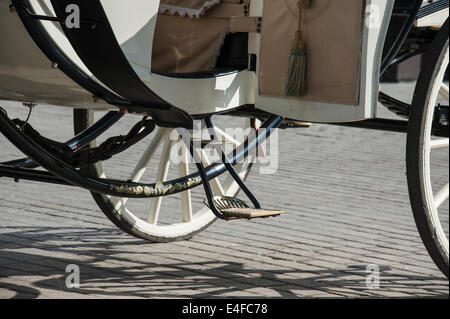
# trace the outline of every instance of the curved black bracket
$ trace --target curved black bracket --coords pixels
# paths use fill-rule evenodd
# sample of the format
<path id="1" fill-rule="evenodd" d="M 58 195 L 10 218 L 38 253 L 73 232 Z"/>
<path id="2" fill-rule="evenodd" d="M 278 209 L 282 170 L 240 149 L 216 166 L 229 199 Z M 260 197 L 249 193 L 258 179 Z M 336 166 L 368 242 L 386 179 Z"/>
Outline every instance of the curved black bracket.
<path id="1" fill-rule="evenodd" d="M 29 34 L 41 50 L 58 68 L 79 85 L 97 98 L 103 99 L 108 103 L 128 110 L 150 114 L 158 125 L 162 126 L 191 128 L 192 124 L 192 119 L 189 114 L 171 105 L 157 96 L 137 77 L 123 54 L 117 42 L 101 5 L 98 0 L 72 0 L 66 1 L 62 0 L 52 1 L 53 7 L 58 8 L 56 17 L 37 16 L 31 9 L 27 0 L 11 0 L 16 11 Z M 65 9 L 68 4 L 77 4 L 83 7 L 81 21 L 95 21 L 97 27 L 93 29 L 89 23 L 83 23 L 79 29 L 67 29 L 62 22 L 61 26 L 69 40 L 87 67 L 95 74 L 98 79 L 113 91 L 107 89 L 82 72 L 56 45 L 43 27 L 40 20 L 52 20 L 58 22 L 65 21 L 66 16 Z M 91 5 L 94 9 L 87 10 Z"/>
<path id="2" fill-rule="evenodd" d="M 81 20 L 92 21 L 100 21 L 94 28 L 88 25 L 82 25 L 78 28 L 68 28 L 64 23 L 61 26 L 68 39 L 83 62 L 96 77 L 109 88 L 131 103 L 127 108 L 132 111 L 149 113 L 157 124 L 161 126 L 191 128 L 193 120 L 189 114 L 184 111 L 173 106 L 153 92 L 138 76 L 132 68 L 118 43 L 103 7 L 99 0 L 51 0 L 54 9 L 58 18 L 62 19 L 67 16 L 66 10 L 67 6 L 75 4 L 79 6 Z"/>
<path id="3" fill-rule="evenodd" d="M 33 18 L 33 14 L 26 0 L 11 0 L 15 8 L 18 15 L 26 29 L 36 44 L 40 49 L 49 59 L 53 63 L 63 72 L 81 87 L 92 94 L 94 97 L 102 99 L 108 103 L 117 106 L 121 106 L 125 107 L 131 103 L 126 101 L 114 93 L 101 86 L 85 74 L 61 51 L 49 36 L 38 19 Z"/>

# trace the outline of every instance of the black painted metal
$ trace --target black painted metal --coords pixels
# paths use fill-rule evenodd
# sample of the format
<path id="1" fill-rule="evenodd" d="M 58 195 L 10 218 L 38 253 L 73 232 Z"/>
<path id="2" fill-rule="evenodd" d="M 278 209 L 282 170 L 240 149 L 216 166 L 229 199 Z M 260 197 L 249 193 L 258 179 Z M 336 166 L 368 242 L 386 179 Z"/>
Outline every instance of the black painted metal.
<path id="1" fill-rule="evenodd" d="M 333 125 L 351 127 L 384 131 L 394 132 L 407 133 L 408 126 L 409 122 L 405 120 L 401 120 L 385 119 L 378 118 L 376 119 L 371 119 L 363 121 L 347 123 L 333 123 Z M 432 132 L 433 136 L 440 137 L 449 137 L 449 126 L 441 126 L 440 127 L 434 128 Z"/>
<path id="2" fill-rule="evenodd" d="M 0 112 L 0 131 L 10 142 L 45 169 L 59 178 L 73 185 L 81 187 L 91 191 L 118 197 L 145 198 L 156 197 L 174 194 L 193 188 L 202 184 L 199 173 L 194 174 L 163 183 L 162 188 L 170 187 L 170 191 L 164 192 L 159 191 L 160 185 L 152 184 L 136 183 L 86 176 L 72 167 L 61 161 L 54 156 L 43 149 L 21 131 L 7 116 L 6 112 Z M 281 124 L 282 120 L 280 116 L 271 116 L 256 133 L 256 136 L 251 136 L 249 140 L 236 149 L 230 162 L 235 164 L 247 156 L 250 150 L 254 148 L 265 140 L 270 134 L 272 129 L 276 128 Z M 227 170 L 223 163 L 214 163 L 206 168 L 207 179 L 214 179 Z M 178 184 L 178 188 L 173 186 Z"/>
<path id="3" fill-rule="evenodd" d="M 214 198 L 214 194 L 211 187 L 209 183 L 208 175 L 195 149 L 192 141 L 185 136 L 183 139 L 187 145 L 200 175 L 204 188 L 205 194 L 211 210 L 217 217 L 222 219 L 226 219 L 222 213 L 217 208 L 215 204 Z M 230 162 L 223 149 L 222 144 L 217 144 L 216 150 L 221 156 L 223 164 L 232 177 L 242 190 L 252 202 L 255 208 L 261 208 L 260 204 L 254 195 L 237 173 Z M 214 130 L 214 124 L 213 126 L 210 116 L 205 119 L 206 126 L 209 131 L 210 135 L 212 141 L 218 141 L 216 132 Z"/>
<path id="4" fill-rule="evenodd" d="M 209 182 L 208 175 L 199 157 L 194 148 L 193 142 L 191 140 L 187 147 L 189 148 L 191 156 L 193 158 L 199 174 L 201 178 L 204 189 L 205 194 L 209 203 L 209 207 L 214 214 L 219 218 L 224 219 L 224 215 L 218 210 L 214 202 L 214 194 L 212 190 L 211 186 Z M 187 139 L 182 139 L 185 140 Z"/>
<path id="5" fill-rule="evenodd" d="M 125 183 L 114 180 L 91 178 L 84 176 L 66 164 L 54 158 L 25 136 L 7 119 L 6 115 L 0 114 L 1 130 L 16 146 L 34 158 L 51 172 L 55 172 L 56 176 L 51 173 L 16 167 L 36 167 L 37 163 L 30 159 L 24 159 L 0 164 L 0 176 L 18 178 L 69 185 L 76 185 L 91 190 L 114 196 L 129 197 L 157 197 L 144 195 L 126 194 L 112 190 L 122 187 L 134 188 L 139 187 L 154 187 L 156 184 Z M 83 87 L 98 97 L 105 99 L 108 103 L 125 106 L 132 109 L 137 105 L 134 101 L 132 107 L 130 102 L 121 98 L 98 84 L 84 74 L 59 50 L 46 33 L 39 22 L 27 11 L 26 0 L 12 0 L 22 21 L 32 37 L 49 59 L 58 64 L 59 68 Z M 395 6 L 394 13 L 389 30 L 391 37 L 386 40 L 382 74 L 392 62 L 411 29 L 422 1 L 407 1 L 397 0 Z M 105 123 L 98 123 L 98 127 L 91 127 L 66 143 L 73 148 L 77 148 L 87 144 L 119 119 L 118 112 L 110 112 L 105 118 Z M 336 125 L 340 125 L 406 133 L 408 122 L 385 119 L 374 119 L 353 123 L 342 123 Z M 267 118 L 266 126 L 261 129 L 265 133 L 259 136 L 263 139 L 270 134 L 270 129 L 278 127 L 282 122 L 281 118 L 276 116 L 251 110 L 241 109 L 234 112 L 246 116 L 257 116 Z M 102 24 L 106 22 L 106 28 L 111 40 L 112 30 L 98 0 L 86 1 L 77 1 L 91 10 L 83 10 L 96 18 L 100 15 Z M 208 180 L 216 177 L 229 169 L 226 163 L 216 163 L 203 170 L 203 177 Z M 74 42 L 74 46 L 78 48 L 83 36 L 88 35 L 91 39 L 85 43 L 90 44 L 105 33 L 92 37 L 93 32 L 82 28 L 83 32 L 75 34 L 66 29 L 69 39 Z M 148 96 L 148 91 L 143 93 L 145 103 L 138 103 L 140 107 L 144 105 L 150 109 L 171 109 L 172 107 L 154 95 L 156 103 L 145 101 Z M 235 164 L 242 156 L 246 156 L 249 150 L 257 145 L 253 144 L 243 147 L 230 161 Z M 60 1 L 53 0 L 55 6 L 59 8 L 58 21 L 64 17 L 65 2 L 74 3 L 74 0 Z M 201 169 L 198 174 L 192 174 L 187 177 L 165 183 L 166 184 L 186 181 L 189 178 L 196 178 L 202 176 Z M 448 136 L 448 127 L 441 130 L 434 130 L 437 136 Z M 113 41 L 112 46 L 117 50 L 117 43 Z M 98 56 L 90 61 L 98 63 Z M 396 16 L 403 18 L 395 21 Z M 196 183 L 190 188 L 200 185 Z M 259 144 L 261 139 L 257 138 Z M 111 113 L 116 113 L 114 117 Z"/>
<path id="6" fill-rule="evenodd" d="M 121 97 L 100 85 L 86 75 L 57 47 L 29 7 L 27 0 L 11 0 L 22 22 L 37 45 L 58 68 L 83 88 L 92 93 L 94 97 L 102 99 L 115 106 L 119 106 L 131 111 L 145 112 L 152 115 L 160 126 L 187 127 L 192 126 L 192 118 L 185 112 L 162 100 L 142 83 L 124 57 L 110 28 L 109 23 L 98 1 L 72 0 L 62 6 L 63 0 L 54 1 L 53 6 L 60 9 L 54 21 L 64 21 L 66 16 L 65 9 L 67 4 L 82 4 L 86 6 L 95 6 L 101 9 L 101 20 L 94 31 L 88 24 L 82 24 L 81 29 L 68 29 L 62 26 L 69 40 L 74 41 L 75 36 L 69 36 L 66 30 L 80 30 L 80 43 L 72 44 L 77 52 L 91 71 L 97 71 L 101 65 L 102 76 L 94 72 L 97 77 L 111 89 L 121 95 Z M 81 10 L 82 14 L 93 15 L 92 19 L 83 17 L 81 21 L 99 21 L 99 17 L 91 11 Z M 130 94 L 137 90 L 143 92 L 144 99 L 131 98 Z M 93 61 L 89 58 L 90 63 L 86 63 L 86 56 L 94 56 L 98 57 Z M 86 55 L 81 56 L 80 52 L 84 47 Z M 100 46 L 103 50 L 92 50 L 92 48 Z M 104 58 L 108 56 L 114 56 L 113 61 Z M 110 46 L 101 46 L 103 42 Z M 114 64 L 114 68 L 109 67 Z M 122 70 L 118 69 L 122 65 Z"/>
<path id="7" fill-rule="evenodd" d="M 86 167 L 87 165 L 105 161 L 116 155 L 125 151 L 143 139 L 155 130 L 155 125 L 153 120 L 144 117 L 141 121 L 134 125 L 127 135 L 113 136 L 109 138 L 97 147 L 91 147 L 77 151 L 72 153 L 68 161 L 64 161 L 75 167 Z"/>
<path id="8" fill-rule="evenodd" d="M 342 126 L 360 128 L 376 130 L 394 132 L 407 133 L 408 121 L 403 120 L 383 119 L 371 119 L 369 120 L 346 123 L 337 123 L 333 125 Z"/>
<path id="9" fill-rule="evenodd" d="M 224 215 L 217 208 L 215 204 L 214 198 L 214 194 L 210 185 L 209 181 L 208 174 L 199 157 L 194 148 L 193 142 L 191 142 L 186 146 L 190 148 L 190 153 L 193 158 L 198 171 L 201 178 L 207 200 L 209 205 L 208 205 L 211 210 L 217 217 L 222 219 L 226 219 Z M 230 173 L 234 180 L 238 183 L 241 188 L 247 195 L 250 199 L 256 208 L 260 208 L 260 205 L 255 196 L 251 192 L 239 176 L 235 171 L 233 167 L 226 158 L 223 158 L 223 163 L 225 166 L 226 170 Z M 226 156 L 225 155 L 222 151 L 222 156 Z"/>
<path id="10" fill-rule="evenodd" d="M 424 0 L 395 0 L 394 8 L 387 34 L 384 46 L 383 53 L 382 64 L 380 72 L 380 76 L 383 76 L 393 60 L 396 56 L 407 37 L 413 26 L 417 15 Z"/>
<path id="11" fill-rule="evenodd" d="M 108 90 L 97 83 L 85 74 L 75 65 L 72 62 L 55 44 L 44 29 L 39 21 L 40 20 L 33 19 L 30 14 L 31 10 L 26 0 L 11 0 L 23 24 L 34 41 L 45 55 L 49 58 L 50 61 L 58 65 L 58 68 L 79 85 L 94 96 L 104 100 L 108 103 L 118 106 L 125 106 L 130 104 L 129 102 L 124 100 L 117 95 Z"/>
<path id="12" fill-rule="evenodd" d="M 68 141 L 66 144 L 74 150 L 81 148 L 87 145 L 96 138 L 102 134 L 124 116 L 124 113 L 120 112 L 110 111 L 100 119 L 88 128 Z"/>
<path id="13" fill-rule="evenodd" d="M 428 49 L 428 47 L 422 47 L 412 52 L 408 52 L 398 56 L 391 62 L 390 67 L 400 64 L 418 55 L 425 53 Z"/>
<path id="14" fill-rule="evenodd" d="M 11 178 L 15 179 L 16 181 L 21 180 L 35 181 L 39 182 L 55 184 L 73 186 L 73 185 L 63 180 L 48 172 L 31 169 L 17 167 L 13 167 L 1 164 L 0 165 L 0 177 L 4 177 Z"/>
<path id="15" fill-rule="evenodd" d="M 378 100 L 381 104 L 397 115 L 408 119 L 410 111 L 411 105 L 398 100 L 380 91 L 379 95 Z"/>
<path id="16" fill-rule="evenodd" d="M 222 161 L 225 166 L 227 170 L 238 185 L 251 201 L 255 208 L 261 208 L 259 203 L 255 196 L 240 177 L 234 169 L 229 160 L 225 152 L 221 143 L 217 144 L 217 150 L 219 154 L 221 154 Z M 211 120 L 211 117 L 206 117 L 205 120 L 206 125 L 210 133 L 211 138 L 215 141 L 220 142 L 214 129 L 214 126 Z"/>
<path id="17" fill-rule="evenodd" d="M 58 22 L 64 24 L 65 22 L 65 20 L 61 18 L 51 16 L 35 14 L 32 12 L 26 7 L 22 7 L 22 9 L 25 9 L 28 16 L 33 19 L 38 20 L 45 21 L 49 21 Z M 97 24 L 100 22 L 98 21 L 93 20 L 91 21 L 82 20 L 81 19 L 80 24 L 91 24 L 89 25 Z"/>
<path id="18" fill-rule="evenodd" d="M 68 146 L 73 150 L 79 149 L 87 145 L 96 138 L 102 134 L 121 118 L 125 114 L 118 112 L 112 111 L 109 112 L 91 126 L 85 130 L 81 132 L 71 139 L 65 143 Z M 39 166 L 36 162 L 29 158 L 20 159 L 1 163 L 2 165 L 9 166 L 29 168 L 35 168 Z"/>
<path id="19" fill-rule="evenodd" d="M 125 107 L 132 111 L 149 113 L 159 126 L 191 128 L 193 120 L 189 114 L 165 101 L 152 91 L 137 75 L 129 63 L 118 43 L 102 5 L 99 0 L 51 0 L 54 9 L 58 18 L 63 18 L 67 17 L 66 6 L 73 4 L 79 5 L 81 20 L 98 20 L 101 24 L 91 27 L 81 25 L 80 28 L 67 28 L 64 24 L 60 25 L 80 58 L 93 74 L 103 83 L 125 99 L 131 102 L 132 106 Z"/>

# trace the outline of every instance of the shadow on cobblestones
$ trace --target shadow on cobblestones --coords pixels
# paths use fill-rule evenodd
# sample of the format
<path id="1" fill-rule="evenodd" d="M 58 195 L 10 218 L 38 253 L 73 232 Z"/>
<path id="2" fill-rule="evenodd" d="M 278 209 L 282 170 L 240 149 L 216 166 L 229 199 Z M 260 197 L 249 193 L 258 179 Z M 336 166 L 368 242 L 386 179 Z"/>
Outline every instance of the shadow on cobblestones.
<path id="1" fill-rule="evenodd" d="M 172 244 L 151 244 L 122 235 L 114 230 L 71 228 L 33 227 L 18 230 L 7 228 L 8 232 L 0 234 L 0 288 L 14 292 L 13 298 L 39 298 L 45 291 L 45 297 L 52 296 L 58 297 L 59 292 L 64 297 L 172 297 L 206 298 L 217 297 L 255 297 L 268 296 L 282 298 L 309 297 L 387 297 L 400 297 L 412 286 L 421 292 L 421 297 L 449 297 L 439 289 L 446 285 L 442 278 L 400 274 L 386 267 L 381 269 L 380 289 L 370 290 L 365 287 L 366 275 L 365 266 L 353 265 L 345 269 L 311 270 L 294 269 L 282 266 L 268 270 L 261 263 L 261 269 L 250 267 L 243 262 L 237 262 L 225 256 L 223 260 L 199 261 L 190 261 L 189 251 L 182 253 L 174 250 Z M 69 263 L 80 266 L 80 289 L 70 289 L 66 287 L 66 267 Z"/>

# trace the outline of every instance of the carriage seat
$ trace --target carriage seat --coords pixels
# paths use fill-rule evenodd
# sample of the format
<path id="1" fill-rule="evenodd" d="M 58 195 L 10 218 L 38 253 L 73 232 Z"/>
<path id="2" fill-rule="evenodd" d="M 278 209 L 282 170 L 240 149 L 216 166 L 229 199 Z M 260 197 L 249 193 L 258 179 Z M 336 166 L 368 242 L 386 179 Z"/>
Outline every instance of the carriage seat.
<path id="1" fill-rule="evenodd" d="M 230 28 L 230 22 L 232 18 L 243 17 L 248 13 L 249 0 L 161 0 L 159 10 L 153 42 L 152 61 L 152 72 L 166 74 L 194 73 L 211 71 L 226 66 L 236 66 L 247 62 L 247 34 L 232 34 Z M 221 54 L 225 43 L 227 48 L 227 58 L 235 59 L 231 64 L 222 62 Z"/>

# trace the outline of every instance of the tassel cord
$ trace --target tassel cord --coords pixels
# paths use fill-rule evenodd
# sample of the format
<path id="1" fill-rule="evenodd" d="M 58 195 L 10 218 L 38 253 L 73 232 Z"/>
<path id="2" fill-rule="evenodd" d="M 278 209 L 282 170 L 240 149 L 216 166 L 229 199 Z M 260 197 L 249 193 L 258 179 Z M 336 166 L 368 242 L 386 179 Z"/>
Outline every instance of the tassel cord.
<path id="1" fill-rule="evenodd" d="M 311 4 L 311 0 L 297 0 L 298 14 L 298 27 L 295 34 L 295 38 L 292 43 L 285 83 L 285 92 L 286 96 L 294 96 L 299 97 L 305 95 L 307 90 L 306 85 L 306 65 L 307 61 L 305 44 L 303 37 L 303 27 L 304 11 L 309 8 Z"/>

